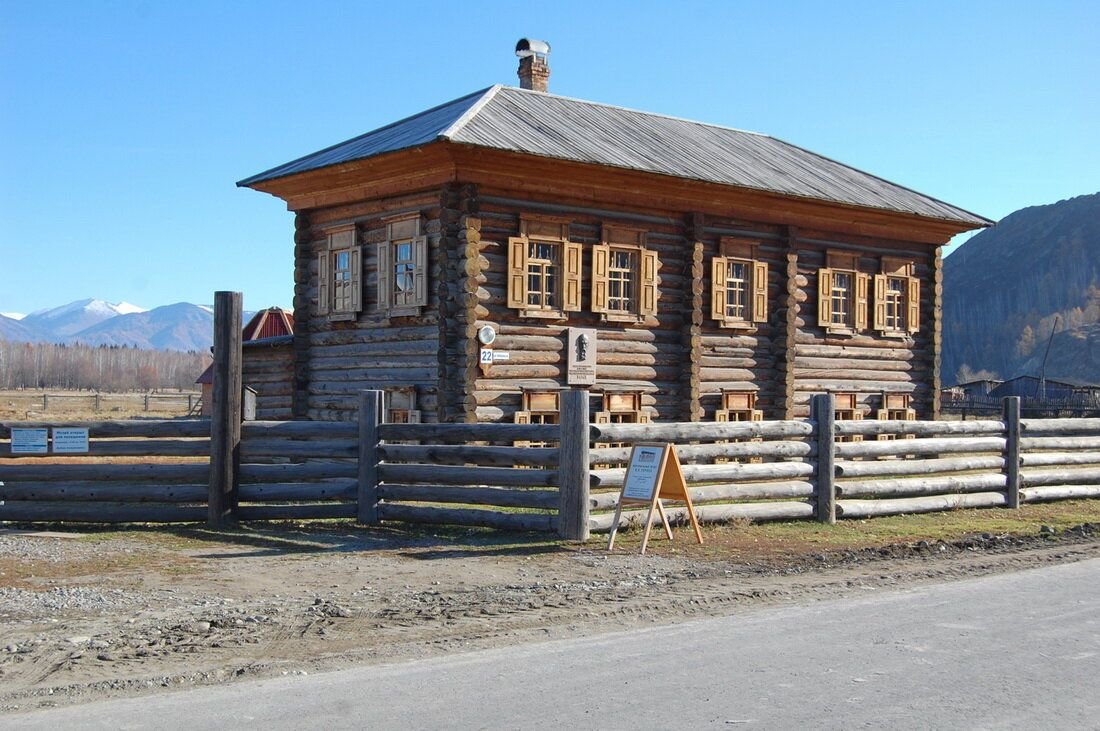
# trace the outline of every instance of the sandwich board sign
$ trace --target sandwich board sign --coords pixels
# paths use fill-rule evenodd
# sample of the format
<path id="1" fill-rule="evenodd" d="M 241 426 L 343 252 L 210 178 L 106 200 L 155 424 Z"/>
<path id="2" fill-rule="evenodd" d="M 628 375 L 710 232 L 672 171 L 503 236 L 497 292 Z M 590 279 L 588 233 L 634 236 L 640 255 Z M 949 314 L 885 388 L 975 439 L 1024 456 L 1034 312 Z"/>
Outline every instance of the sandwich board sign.
<path id="1" fill-rule="evenodd" d="M 688 516 L 698 541 L 702 545 L 702 536 L 674 445 L 667 443 L 638 443 L 633 446 L 625 477 L 612 523 L 608 545 L 608 551 L 613 548 L 624 504 L 649 504 L 640 553 L 645 554 L 652 525 L 654 510 L 658 512 L 668 538 L 672 541 L 672 533 L 661 499 L 671 499 L 685 502 Z"/>

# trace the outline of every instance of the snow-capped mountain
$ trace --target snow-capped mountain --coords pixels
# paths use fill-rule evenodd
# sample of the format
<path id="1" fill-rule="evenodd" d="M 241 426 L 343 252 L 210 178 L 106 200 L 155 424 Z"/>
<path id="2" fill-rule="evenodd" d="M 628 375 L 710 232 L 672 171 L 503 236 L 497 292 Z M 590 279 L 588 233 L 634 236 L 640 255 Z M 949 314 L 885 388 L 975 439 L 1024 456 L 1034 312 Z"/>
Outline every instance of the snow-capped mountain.
<path id="1" fill-rule="evenodd" d="M 38 335 L 24 325 L 19 320 L 4 315 L 0 315 L 0 339 L 21 342 L 36 342 L 42 339 Z"/>
<path id="2" fill-rule="evenodd" d="M 0 313 L 0 317 L 8 318 L 9 319 L 18 321 L 23 319 L 27 316 L 23 313 L 13 312 L 3 312 L 5 313 Z"/>
<path id="3" fill-rule="evenodd" d="M 117 315 L 82 330 L 71 337 L 71 341 L 94 345 L 127 345 L 147 349 L 187 351 L 208 349 L 212 343 L 213 315 L 206 308 L 188 303 L 177 303 L 148 310 Z"/>
<path id="4" fill-rule="evenodd" d="M 32 312 L 19 322 L 46 340 L 60 342 L 88 328 L 120 315 L 146 312 L 143 308 L 125 302 L 114 304 L 101 300 L 92 298 L 73 302 L 62 306 Z"/>

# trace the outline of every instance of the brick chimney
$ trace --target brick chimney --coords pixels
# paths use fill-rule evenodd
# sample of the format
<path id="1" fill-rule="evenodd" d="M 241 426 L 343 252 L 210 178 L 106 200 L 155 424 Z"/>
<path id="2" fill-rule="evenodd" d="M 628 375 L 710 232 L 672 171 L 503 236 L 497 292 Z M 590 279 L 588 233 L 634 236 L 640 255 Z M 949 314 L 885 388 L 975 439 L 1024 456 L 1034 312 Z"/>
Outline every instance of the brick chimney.
<path id="1" fill-rule="evenodd" d="M 534 39 L 523 38 L 517 43 L 515 53 L 520 59 L 518 74 L 521 88 L 546 93 L 548 89 L 548 83 L 550 72 L 548 61 L 550 46 L 547 42 Z"/>

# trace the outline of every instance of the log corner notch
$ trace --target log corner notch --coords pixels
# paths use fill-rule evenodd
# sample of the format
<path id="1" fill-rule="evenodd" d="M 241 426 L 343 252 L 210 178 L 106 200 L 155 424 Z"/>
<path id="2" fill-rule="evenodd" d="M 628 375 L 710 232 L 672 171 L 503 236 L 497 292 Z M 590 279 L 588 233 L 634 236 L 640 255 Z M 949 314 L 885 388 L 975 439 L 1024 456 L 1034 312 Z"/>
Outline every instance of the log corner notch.
<path id="1" fill-rule="evenodd" d="M 814 484 L 815 504 L 815 518 L 819 523 L 836 524 L 835 451 L 834 395 L 830 393 L 814 395 L 811 400 L 811 417 L 814 423 L 817 442 L 817 456 L 815 464 Z"/>
<path id="2" fill-rule="evenodd" d="M 210 467 L 207 522 L 210 527 L 222 527 L 232 520 L 236 512 L 239 475 L 242 405 L 242 296 L 240 292 L 217 291 L 214 300 L 214 347 L 213 398 L 211 418 Z"/>
<path id="3" fill-rule="evenodd" d="M 560 425 L 560 455 L 558 475 L 559 498 L 558 515 L 558 534 L 563 540 L 584 541 L 590 537 L 589 517 L 590 512 L 589 433 L 589 393 L 587 389 L 570 389 L 562 393 Z"/>
<path id="4" fill-rule="evenodd" d="M 1005 429 L 1004 466 L 1006 501 L 1006 507 L 1015 509 L 1020 507 L 1020 470 L 1021 458 L 1020 449 L 1021 427 L 1020 423 L 1021 413 L 1021 398 L 1017 396 L 1005 398 L 1003 402 L 1003 417 Z"/>
<path id="5" fill-rule="evenodd" d="M 359 412 L 358 463 L 357 520 L 360 524 L 373 525 L 378 523 L 379 482 L 378 477 L 379 449 L 379 425 L 382 421 L 383 392 L 376 390 L 365 390 L 360 392 Z"/>

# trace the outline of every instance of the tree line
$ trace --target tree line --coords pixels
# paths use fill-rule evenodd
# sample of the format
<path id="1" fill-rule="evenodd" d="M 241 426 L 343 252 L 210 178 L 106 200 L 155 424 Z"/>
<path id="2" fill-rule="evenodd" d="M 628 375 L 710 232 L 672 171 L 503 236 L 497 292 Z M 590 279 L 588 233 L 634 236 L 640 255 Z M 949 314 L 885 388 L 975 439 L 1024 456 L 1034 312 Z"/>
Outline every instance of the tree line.
<path id="1" fill-rule="evenodd" d="M 195 351 L 185 352 L 149 350 L 126 346 L 11 342 L 0 339 L 0 389 L 46 388 L 116 392 L 137 390 L 144 391 L 168 389 L 194 390 L 196 379 L 212 361 L 210 354 Z"/>

